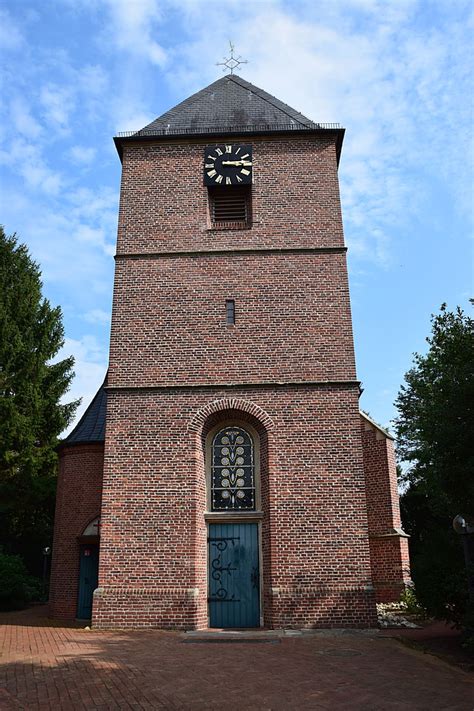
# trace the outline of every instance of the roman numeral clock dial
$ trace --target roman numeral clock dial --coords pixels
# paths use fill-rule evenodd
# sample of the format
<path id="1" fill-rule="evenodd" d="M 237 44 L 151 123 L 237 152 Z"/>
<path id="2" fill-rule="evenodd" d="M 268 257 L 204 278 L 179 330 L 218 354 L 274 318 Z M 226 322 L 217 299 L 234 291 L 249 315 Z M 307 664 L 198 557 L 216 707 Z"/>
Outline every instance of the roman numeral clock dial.
<path id="1" fill-rule="evenodd" d="M 252 145 L 228 144 L 218 146 L 210 146 L 205 149 L 204 154 L 204 186 L 235 186 L 252 184 Z"/>

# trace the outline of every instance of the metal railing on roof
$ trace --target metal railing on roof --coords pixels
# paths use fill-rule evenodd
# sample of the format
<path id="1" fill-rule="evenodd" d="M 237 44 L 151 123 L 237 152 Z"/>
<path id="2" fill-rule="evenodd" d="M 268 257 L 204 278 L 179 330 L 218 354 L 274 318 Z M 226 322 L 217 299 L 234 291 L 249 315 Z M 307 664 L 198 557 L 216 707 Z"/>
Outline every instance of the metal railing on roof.
<path id="1" fill-rule="evenodd" d="M 116 138 L 165 136 L 182 135 L 197 135 L 210 134 L 233 133 L 279 132 L 284 131 L 300 131 L 341 129 L 343 127 L 338 123 L 314 123 L 302 124 L 297 122 L 288 124 L 255 124 L 216 126 L 195 126 L 191 127 L 169 126 L 162 128 L 148 128 L 137 131 L 120 132 L 116 134 Z"/>

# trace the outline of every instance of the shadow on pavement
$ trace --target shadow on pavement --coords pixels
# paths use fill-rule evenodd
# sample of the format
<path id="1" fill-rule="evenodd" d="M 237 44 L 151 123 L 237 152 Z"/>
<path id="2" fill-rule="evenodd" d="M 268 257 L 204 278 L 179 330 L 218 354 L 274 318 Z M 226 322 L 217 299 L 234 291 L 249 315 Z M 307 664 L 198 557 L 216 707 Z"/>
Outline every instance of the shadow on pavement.
<path id="1" fill-rule="evenodd" d="M 46 617 L 42 624 L 39 614 L 8 613 L 10 620 L 0 628 L 0 645 L 4 651 L 0 677 L 4 690 L 0 697 L 0 707 L 34 709 L 132 708 L 201 711 L 223 710 L 296 711 L 307 709 L 430 709 L 471 710 L 474 688 L 474 677 L 435 658 L 405 647 L 383 636 L 348 635 L 323 635 L 281 639 L 280 644 L 182 644 L 183 634 L 153 630 L 108 632 L 53 626 Z"/>

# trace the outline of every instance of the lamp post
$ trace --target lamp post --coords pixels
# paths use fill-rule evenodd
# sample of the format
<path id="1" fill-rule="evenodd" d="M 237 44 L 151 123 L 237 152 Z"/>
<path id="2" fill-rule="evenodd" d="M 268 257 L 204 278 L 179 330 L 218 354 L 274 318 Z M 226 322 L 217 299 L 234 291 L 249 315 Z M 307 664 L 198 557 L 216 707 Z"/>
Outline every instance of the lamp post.
<path id="1" fill-rule="evenodd" d="M 469 535 L 474 533 L 474 526 L 471 526 L 460 514 L 454 517 L 452 525 L 456 533 L 460 535 L 462 540 L 468 583 L 469 602 L 474 606 L 474 573 L 473 571 L 474 561 L 471 556 L 471 549 L 469 539 Z"/>
<path id="2" fill-rule="evenodd" d="M 46 603 L 46 585 L 47 573 L 48 559 L 51 554 L 51 547 L 44 547 L 42 551 L 43 555 L 43 578 L 42 583 L 43 595 L 43 599 Z"/>

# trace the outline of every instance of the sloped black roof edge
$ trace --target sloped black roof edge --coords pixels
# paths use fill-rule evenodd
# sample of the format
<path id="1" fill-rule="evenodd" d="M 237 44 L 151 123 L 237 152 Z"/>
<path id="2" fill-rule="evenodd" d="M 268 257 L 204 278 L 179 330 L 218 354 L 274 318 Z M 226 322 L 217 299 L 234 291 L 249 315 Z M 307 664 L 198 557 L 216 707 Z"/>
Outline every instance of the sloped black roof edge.
<path id="1" fill-rule="evenodd" d="M 345 131 L 343 127 L 326 128 L 323 124 L 315 124 L 313 128 L 298 126 L 289 123 L 288 126 L 275 128 L 261 126 L 233 127 L 226 127 L 218 128 L 214 127 L 189 129 L 146 132 L 141 131 L 118 135 L 113 138 L 115 146 L 121 161 L 123 160 L 123 146 L 136 143 L 164 141 L 178 139 L 221 138 L 231 135 L 253 136 L 276 135 L 308 135 L 336 135 L 336 146 L 337 164 L 339 165 Z"/>
<path id="2" fill-rule="evenodd" d="M 60 441 L 57 448 L 59 450 L 67 446 L 74 446 L 78 445 L 103 443 L 105 439 L 106 399 L 106 393 L 105 389 L 107 382 L 107 373 L 102 384 L 73 430 L 69 433 L 65 439 Z"/>
<path id="3" fill-rule="evenodd" d="M 234 84 L 246 92 L 250 93 L 261 101 L 279 112 L 282 116 L 286 116 L 288 120 L 287 122 L 296 123 L 303 126 L 311 126 L 315 123 L 304 115 L 279 99 L 237 75 L 231 74 L 227 74 L 199 90 L 159 116 L 143 128 L 146 130 L 152 130 L 161 128 L 165 128 L 169 125 L 168 121 L 174 121 L 178 116 L 192 107 L 199 110 L 203 103 L 207 106 L 215 91 L 221 90 L 224 85 L 227 88 L 230 84 Z M 164 121 L 167 122 L 166 126 L 162 126 Z"/>

